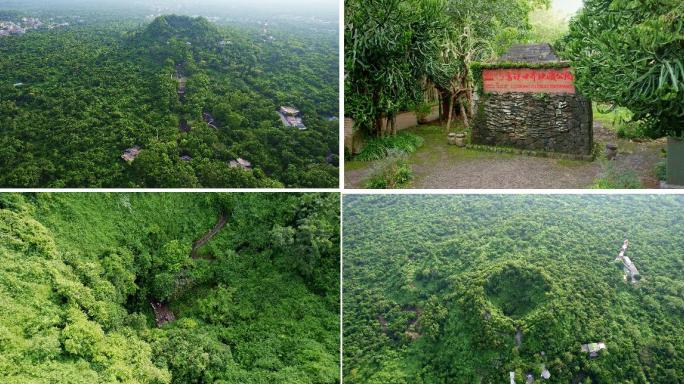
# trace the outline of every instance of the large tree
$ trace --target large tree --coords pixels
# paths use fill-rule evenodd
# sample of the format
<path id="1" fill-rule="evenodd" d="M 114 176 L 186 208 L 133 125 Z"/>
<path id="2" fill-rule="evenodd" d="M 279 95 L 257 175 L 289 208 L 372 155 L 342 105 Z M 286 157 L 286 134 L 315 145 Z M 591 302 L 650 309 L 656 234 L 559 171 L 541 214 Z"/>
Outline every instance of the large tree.
<path id="1" fill-rule="evenodd" d="M 468 116 L 472 116 L 474 107 L 473 102 L 474 82 L 470 68 L 473 62 L 490 60 L 517 41 L 525 41 L 530 30 L 528 15 L 534 9 L 548 4 L 548 0 L 448 0 L 446 11 L 450 20 L 451 29 L 441 45 L 440 61 L 444 70 L 432 72 L 437 76 L 430 79 L 439 92 L 442 105 L 442 119 L 446 121 L 448 130 L 451 123 L 454 105 L 458 101 L 464 122 L 468 126 Z"/>
<path id="2" fill-rule="evenodd" d="M 582 92 L 596 101 L 607 102 L 629 108 L 635 115 L 635 119 L 649 123 L 649 133 L 653 138 L 667 135 L 680 136 L 684 130 L 684 3 L 680 0 L 656 0 L 644 1 L 622 0 L 586 0 L 584 9 L 571 23 L 570 33 L 563 43 L 563 55 L 573 61 L 576 74 L 576 85 Z"/>
<path id="3" fill-rule="evenodd" d="M 513 42 L 525 40 L 529 30 L 528 13 L 536 7 L 548 4 L 548 0 L 375 0 L 369 1 L 347 0 L 345 4 L 345 54 L 346 88 L 345 103 L 347 115 L 354 118 L 357 125 L 379 136 L 394 133 L 394 117 L 399 111 L 409 109 L 424 101 L 425 94 L 436 88 L 442 101 L 442 116 L 450 126 L 454 104 L 460 100 L 462 114 L 471 113 L 474 87 L 470 66 L 473 62 L 487 60 L 501 52 Z"/>
<path id="4" fill-rule="evenodd" d="M 444 0 L 346 0 L 345 5 L 345 62 L 346 80 L 345 93 L 346 113 L 355 119 L 358 126 L 363 127 L 372 133 L 380 136 L 395 133 L 394 122 L 396 113 L 423 100 L 423 91 L 420 80 L 438 68 L 439 44 L 448 30 Z M 382 117 L 387 118 L 387 124 L 382 124 Z"/>

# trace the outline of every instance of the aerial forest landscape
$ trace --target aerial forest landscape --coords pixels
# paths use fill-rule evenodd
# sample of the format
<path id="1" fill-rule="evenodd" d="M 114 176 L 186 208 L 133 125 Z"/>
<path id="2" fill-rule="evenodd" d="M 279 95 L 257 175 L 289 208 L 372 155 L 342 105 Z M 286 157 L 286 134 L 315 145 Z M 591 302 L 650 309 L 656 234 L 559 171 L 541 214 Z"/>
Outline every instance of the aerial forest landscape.
<path id="1" fill-rule="evenodd" d="M 630 383 L 684 383 L 684 198 L 680 195 L 490 195 L 482 196 L 434 195 L 349 195 L 344 197 L 344 288 L 344 379 L 348 384 L 525 383 Z"/>
<path id="2" fill-rule="evenodd" d="M 47 188 L 195 188 L 329 188 L 338 187 L 339 119 L 339 26 L 337 1 L 322 1 L 312 5 L 303 0 L 293 0 L 288 8 L 272 1 L 108 1 L 86 2 L 64 0 L 47 2 L 2 0 L 0 4 L 0 187 Z"/>
<path id="3" fill-rule="evenodd" d="M 83 193 L 0 193 L 0 383 L 43 384 L 123 383 L 324 384 L 339 383 L 339 321 L 340 205 L 339 194 L 305 194 Z"/>

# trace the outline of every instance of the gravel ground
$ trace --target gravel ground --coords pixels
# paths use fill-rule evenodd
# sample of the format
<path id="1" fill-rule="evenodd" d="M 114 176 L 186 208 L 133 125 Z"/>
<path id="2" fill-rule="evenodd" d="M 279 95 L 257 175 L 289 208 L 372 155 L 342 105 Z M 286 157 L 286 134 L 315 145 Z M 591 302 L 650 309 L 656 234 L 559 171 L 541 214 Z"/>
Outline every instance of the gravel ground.
<path id="1" fill-rule="evenodd" d="M 408 158 L 414 172 L 414 178 L 411 188 L 418 189 L 582 189 L 591 187 L 595 179 L 601 176 L 605 168 L 606 161 L 573 161 L 476 151 L 448 146 L 443 138 L 444 134 L 436 127 L 416 127 L 407 131 L 425 137 L 425 145 Z M 663 140 L 636 143 L 617 139 L 613 132 L 596 123 L 595 128 L 595 141 L 604 146 L 607 141 L 618 144 L 620 153 L 613 163 L 616 169 L 623 171 L 634 171 L 646 188 L 658 188 L 658 182 L 653 173 L 654 166 L 660 159 L 660 151 L 666 145 Z M 369 177 L 374 163 L 361 166 L 356 162 L 353 169 L 345 172 L 345 188 L 363 188 L 364 181 Z"/>
<path id="2" fill-rule="evenodd" d="M 372 164 L 374 163 L 368 163 L 364 168 L 349 170 L 345 170 L 345 189 L 363 189 L 365 180 L 369 178 L 373 169 Z"/>
<path id="3" fill-rule="evenodd" d="M 622 172 L 634 172 L 640 180 L 644 188 L 657 189 L 660 185 L 660 181 L 655 176 L 654 169 L 657 163 L 663 159 L 661 155 L 662 149 L 666 148 L 667 138 L 637 142 L 617 138 L 613 131 L 603 127 L 601 123 L 595 122 L 594 127 L 594 137 L 595 141 L 603 143 L 614 143 L 618 145 L 618 154 L 614 162 L 615 168 Z"/>
<path id="4" fill-rule="evenodd" d="M 451 162 L 447 155 L 437 164 L 414 164 L 414 178 L 413 188 L 422 189 L 436 188 L 441 189 L 559 189 L 588 188 L 601 170 L 600 164 L 592 161 L 577 165 L 574 161 L 572 166 L 562 165 L 558 160 L 523 156 L 505 156 L 492 154 L 491 156 L 484 156 L 472 159 L 465 159 L 458 162 Z"/>

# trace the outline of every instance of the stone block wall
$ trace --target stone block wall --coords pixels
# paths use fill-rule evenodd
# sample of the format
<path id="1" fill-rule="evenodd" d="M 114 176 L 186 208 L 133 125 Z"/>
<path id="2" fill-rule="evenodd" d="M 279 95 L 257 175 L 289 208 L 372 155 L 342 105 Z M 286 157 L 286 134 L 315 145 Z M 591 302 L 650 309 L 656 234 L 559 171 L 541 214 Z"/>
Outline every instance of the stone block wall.
<path id="1" fill-rule="evenodd" d="M 591 102 L 584 96 L 577 94 L 539 94 L 512 92 L 511 93 L 489 94 L 482 96 L 479 101 L 477 115 L 472 128 L 472 144 L 511 147 L 528 150 L 583 155 L 590 155 L 593 149 L 593 120 Z"/>
<path id="2" fill-rule="evenodd" d="M 358 131 L 354 132 L 354 120 L 350 118 L 344 118 L 344 144 L 346 148 L 350 153 L 354 155 L 360 153 L 364 147 L 364 143 L 362 133 Z"/>

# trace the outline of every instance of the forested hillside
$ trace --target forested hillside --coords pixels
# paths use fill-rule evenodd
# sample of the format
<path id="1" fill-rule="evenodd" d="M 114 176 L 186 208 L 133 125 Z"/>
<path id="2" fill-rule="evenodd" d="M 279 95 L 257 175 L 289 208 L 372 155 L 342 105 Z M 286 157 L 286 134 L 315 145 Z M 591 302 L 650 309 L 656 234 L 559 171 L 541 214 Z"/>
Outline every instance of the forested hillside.
<path id="1" fill-rule="evenodd" d="M 216 23 L 201 17 L 166 15 L 147 20 L 124 13 L 85 11 L 73 16 L 62 16 L 66 10 L 39 13 L 43 20 L 59 17 L 70 24 L 64 27 L 31 29 L 23 35 L 0 36 L 0 187 L 335 187 L 338 179 L 338 40 L 335 28 L 291 21 L 258 24 Z M 301 110 L 307 131 L 284 127 L 276 111 L 281 106 L 292 106 Z M 123 161 L 122 154 L 133 147 L 140 150 L 132 162 Z M 2 12 L 3 18 L 17 20 L 30 12 Z M 240 158 L 252 166 L 235 164 Z"/>
<path id="2" fill-rule="evenodd" d="M 404 196 L 346 196 L 344 204 L 344 359 L 345 383 L 509 383 L 512 371 L 518 384 L 527 382 L 530 374 L 535 382 L 568 383 L 684 383 L 684 197 L 675 196 Z M 632 282 L 624 279 L 623 263 L 616 259 L 625 239 L 629 240 L 626 254 L 641 275 Z M 581 349 L 586 343 L 595 356 Z"/>
<path id="3" fill-rule="evenodd" d="M 0 383 L 335 383 L 339 381 L 339 196 L 330 194 L 0 194 Z"/>

